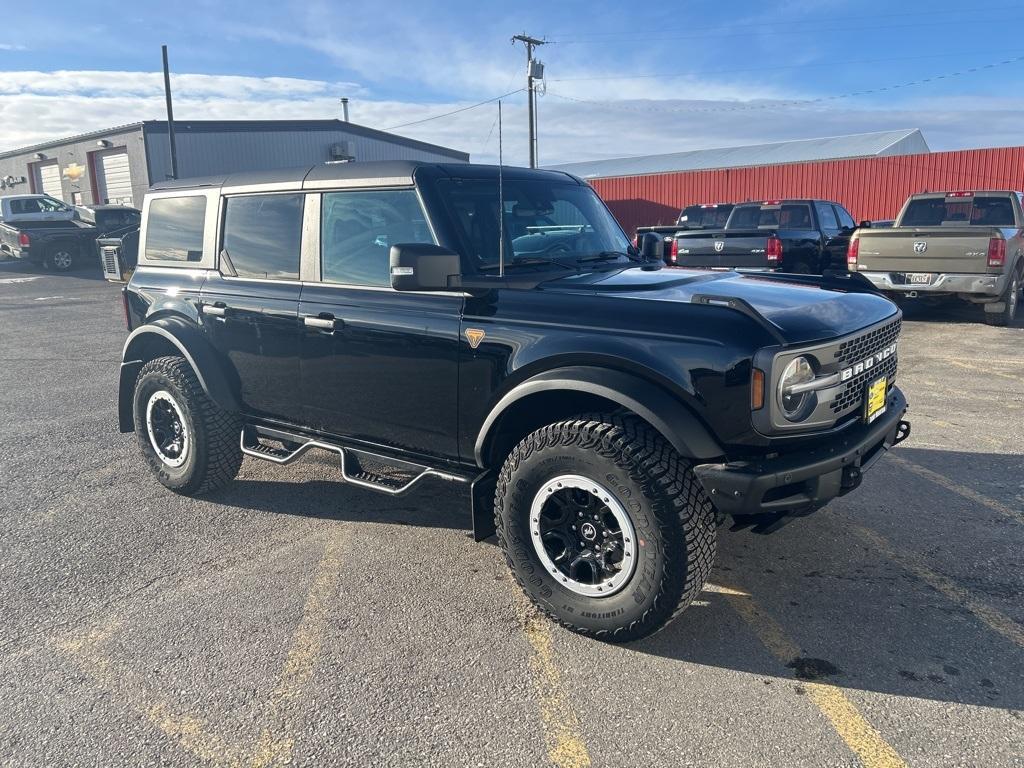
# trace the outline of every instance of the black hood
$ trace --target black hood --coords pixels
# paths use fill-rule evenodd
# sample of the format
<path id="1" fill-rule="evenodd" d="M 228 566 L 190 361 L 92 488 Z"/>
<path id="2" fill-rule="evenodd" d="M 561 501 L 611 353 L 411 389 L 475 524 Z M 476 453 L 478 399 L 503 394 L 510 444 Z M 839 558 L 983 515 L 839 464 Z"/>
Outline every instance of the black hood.
<path id="1" fill-rule="evenodd" d="M 691 303 L 697 295 L 743 300 L 775 328 L 788 344 L 799 344 L 844 336 L 884 320 L 898 311 L 894 304 L 879 294 L 850 292 L 819 286 L 762 278 L 750 273 L 693 271 L 677 269 L 645 270 L 637 267 L 607 272 L 591 272 L 563 277 L 543 284 L 541 288 L 546 291 L 580 291 L 641 300 Z"/>

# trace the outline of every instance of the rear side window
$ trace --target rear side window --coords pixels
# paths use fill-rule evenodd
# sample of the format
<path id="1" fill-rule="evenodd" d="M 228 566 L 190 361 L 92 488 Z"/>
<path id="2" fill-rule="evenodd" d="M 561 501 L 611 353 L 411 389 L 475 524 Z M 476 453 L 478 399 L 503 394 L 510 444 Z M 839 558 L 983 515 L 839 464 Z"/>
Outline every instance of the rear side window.
<path id="1" fill-rule="evenodd" d="M 299 275 L 303 205 L 303 194 L 284 194 L 280 195 L 257 195 L 225 198 L 225 206 L 222 248 L 239 278 L 297 280 Z"/>
<path id="2" fill-rule="evenodd" d="M 839 225 L 834 211 L 832 207 L 829 203 L 821 202 L 815 204 L 822 230 L 827 231 L 838 231 Z"/>
<path id="3" fill-rule="evenodd" d="M 394 190 L 339 192 L 324 194 L 322 205 L 322 281 L 327 282 L 363 286 L 390 286 L 390 246 L 400 243 L 435 243 L 416 192 L 410 189 Z"/>
<path id="4" fill-rule="evenodd" d="M 148 214 L 145 256 L 147 260 L 197 262 L 202 260 L 206 203 L 206 196 L 188 196 L 159 198 L 151 201 Z"/>

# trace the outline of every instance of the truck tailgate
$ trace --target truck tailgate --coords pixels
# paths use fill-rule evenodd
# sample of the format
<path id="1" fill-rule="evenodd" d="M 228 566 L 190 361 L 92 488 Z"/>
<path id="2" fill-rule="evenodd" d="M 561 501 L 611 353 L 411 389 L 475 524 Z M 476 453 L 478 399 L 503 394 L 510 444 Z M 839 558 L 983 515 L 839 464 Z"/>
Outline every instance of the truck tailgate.
<path id="1" fill-rule="evenodd" d="M 940 227 L 861 230 L 859 236 L 858 270 L 876 272 L 968 274 L 989 272 L 987 256 L 990 237 L 999 236 L 999 230 L 975 226 L 971 227 Z"/>
<path id="2" fill-rule="evenodd" d="M 743 230 L 731 232 L 725 231 L 688 233 L 677 235 L 678 253 L 676 262 L 677 266 L 700 268 L 763 268 L 768 266 L 765 253 L 768 237 L 774 233 L 766 230 Z"/>

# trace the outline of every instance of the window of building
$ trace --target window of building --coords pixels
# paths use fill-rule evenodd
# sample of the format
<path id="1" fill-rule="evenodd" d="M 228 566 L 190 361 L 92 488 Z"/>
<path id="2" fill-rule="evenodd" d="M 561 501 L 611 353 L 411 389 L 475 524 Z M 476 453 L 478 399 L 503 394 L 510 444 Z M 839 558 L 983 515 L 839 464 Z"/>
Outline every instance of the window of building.
<path id="1" fill-rule="evenodd" d="M 222 247 L 238 277 L 266 279 L 297 280 L 299 275 L 303 201 L 303 194 L 255 195 L 227 198 L 225 204 L 224 233 Z"/>
<path id="2" fill-rule="evenodd" d="M 206 196 L 187 196 L 158 198 L 150 202 L 147 224 L 145 255 L 147 260 L 197 262 L 202 260 L 205 216 L 206 212 Z"/>
<path id="3" fill-rule="evenodd" d="M 390 246 L 400 243 L 436 243 L 414 189 L 391 190 L 338 192 L 324 194 L 322 206 L 322 280 L 326 282 L 366 286 L 390 286 Z"/>

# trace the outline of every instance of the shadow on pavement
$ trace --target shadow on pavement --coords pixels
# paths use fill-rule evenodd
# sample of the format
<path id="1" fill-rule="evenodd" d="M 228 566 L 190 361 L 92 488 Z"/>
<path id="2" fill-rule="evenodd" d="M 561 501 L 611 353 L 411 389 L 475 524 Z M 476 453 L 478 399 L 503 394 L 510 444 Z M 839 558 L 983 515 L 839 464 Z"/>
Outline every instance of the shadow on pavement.
<path id="1" fill-rule="evenodd" d="M 698 602 L 657 635 L 627 646 L 631 651 L 755 674 L 768 681 L 791 680 L 799 692 L 800 681 L 818 679 L 846 688 L 997 708 L 1024 709 L 1024 650 L 983 623 L 966 608 L 936 591 L 881 553 L 843 534 L 845 515 L 830 514 L 828 509 L 795 521 L 767 537 L 750 530 L 731 531 L 728 524 L 719 529 L 719 561 L 710 582 L 749 592 L 750 597 L 731 597 L 715 592 L 703 592 Z M 429 480 L 407 497 L 392 498 L 327 480 L 287 482 L 241 479 L 209 500 L 222 504 L 266 512 L 354 522 L 450 528 L 467 536 L 470 524 L 468 490 Z M 769 654 L 740 654 L 710 638 L 720 637 L 737 619 L 729 600 L 749 599 L 781 625 L 802 653 L 783 662 Z M 1020 472 L 1020 456 L 962 454 L 902 448 L 901 455 L 936 472 L 969 473 L 974 465 L 987 467 L 992 478 Z M 969 529 L 956 534 L 969 540 Z"/>

